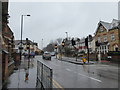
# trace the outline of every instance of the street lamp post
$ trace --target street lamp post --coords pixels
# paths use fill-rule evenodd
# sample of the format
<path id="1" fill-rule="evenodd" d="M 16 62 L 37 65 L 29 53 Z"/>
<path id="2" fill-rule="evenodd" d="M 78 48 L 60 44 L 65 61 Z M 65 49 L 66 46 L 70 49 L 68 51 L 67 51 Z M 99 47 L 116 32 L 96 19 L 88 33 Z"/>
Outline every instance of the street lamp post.
<path id="1" fill-rule="evenodd" d="M 23 50 L 22 45 L 22 39 L 23 27 L 23 16 L 31 16 L 29 15 L 21 15 L 21 40 L 20 44 L 21 42 L 20 46 L 19 50 L 20 48 L 20 61 L 22 58 L 22 48 Z"/>
<path id="2" fill-rule="evenodd" d="M 41 44 L 41 49 L 43 49 L 43 40 L 42 38 L 42 44 L 41 42 L 42 46 Z"/>
<path id="3" fill-rule="evenodd" d="M 66 37 L 68 40 L 68 32 L 64 32 L 66 33 Z"/>

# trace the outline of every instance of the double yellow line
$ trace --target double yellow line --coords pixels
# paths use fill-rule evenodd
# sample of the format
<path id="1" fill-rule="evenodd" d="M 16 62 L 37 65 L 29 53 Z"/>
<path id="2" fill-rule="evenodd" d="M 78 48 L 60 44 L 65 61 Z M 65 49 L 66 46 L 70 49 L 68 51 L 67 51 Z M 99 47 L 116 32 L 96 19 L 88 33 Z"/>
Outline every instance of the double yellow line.
<path id="1" fill-rule="evenodd" d="M 59 90 L 64 90 L 64 88 L 58 84 L 55 80 L 52 79 L 52 82 L 53 86 Z M 46 72 L 43 73 L 48 74 Z M 51 81 L 49 77 L 48 80 L 50 80 Z"/>
<path id="2" fill-rule="evenodd" d="M 59 90 L 64 90 L 64 88 L 59 85 L 56 81 L 52 79 L 53 85 L 53 86 Z"/>

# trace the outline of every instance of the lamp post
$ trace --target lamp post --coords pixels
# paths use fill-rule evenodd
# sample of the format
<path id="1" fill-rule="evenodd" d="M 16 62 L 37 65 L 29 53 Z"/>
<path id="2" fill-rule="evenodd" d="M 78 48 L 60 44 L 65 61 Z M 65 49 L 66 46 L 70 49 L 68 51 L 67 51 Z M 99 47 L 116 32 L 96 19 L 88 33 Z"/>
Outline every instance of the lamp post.
<path id="1" fill-rule="evenodd" d="M 66 37 L 68 40 L 68 32 L 64 32 L 66 33 Z"/>
<path id="2" fill-rule="evenodd" d="M 23 47 L 22 46 L 22 39 L 23 27 L 23 17 L 26 16 L 31 16 L 29 15 L 21 15 L 21 37 L 20 48 L 19 47 L 20 51 L 20 61 L 22 58 L 22 51 Z"/>
<path id="3" fill-rule="evenodd" d="M 41 44 L 41 49 L 43 49 L 43 40 L 42 38 L 42 44 L 41 42 L 42 46 Z"/>

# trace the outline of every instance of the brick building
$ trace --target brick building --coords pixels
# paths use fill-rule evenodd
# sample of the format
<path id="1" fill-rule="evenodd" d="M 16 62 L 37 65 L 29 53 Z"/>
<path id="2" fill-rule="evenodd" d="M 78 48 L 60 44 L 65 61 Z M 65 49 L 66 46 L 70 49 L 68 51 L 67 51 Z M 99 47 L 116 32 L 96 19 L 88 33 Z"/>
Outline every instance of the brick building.
<path id="1" fill-rule="evenodd" d="M 2 89 L 2 15 L 0 14 L 0 89 Z M 3 13 L 2 12 L 2 4 L 1 0 L 0 1 L 0 13 Z"/>
<path id="2" fill-rule="evenodd" d="M 14 68 L 14 62 L 12 54 L 13 54 L 14 50 L 13 47 L 14 49 L 14 35 L 9 26 L 8 25 L 8 20 L 9 16 L 8 11 L 8 0 L 4 1 L 6 2 L 2 2 L 2 29 L 1 38 L 2 50 L 1 48 L 2 54 L 2 83 L 4 87 L 5 82 L 6 82 L 8 77 L 13 70 Z"/>
<path id="3" fill-rule="evenodd" d="M 104 59 L 106 59 L 108 55 L 109 52 L 119 52 L 120 50 L 120 29 L 119 24 L 120 26 L 120 21 L 115 19 L 113 19 L 111 23 L 100 21 L 98 24 L 98 25 L 97 29 L 95 33 L 95 38 L 96 46 L 97 54 L 98 52 L 100 56 Z"/>

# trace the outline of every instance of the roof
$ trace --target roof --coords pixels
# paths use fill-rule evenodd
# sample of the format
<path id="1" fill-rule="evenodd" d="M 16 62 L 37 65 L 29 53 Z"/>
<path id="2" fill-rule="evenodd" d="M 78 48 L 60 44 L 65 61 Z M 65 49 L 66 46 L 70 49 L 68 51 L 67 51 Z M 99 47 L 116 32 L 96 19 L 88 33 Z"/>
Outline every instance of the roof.
<path id="1" fill-rule="evenodd" d="M 114 19 L 113 19 L 111 23 L 106 22 L 102 21 L 101 20 L 98 24 L 98 28 L 97 26 L 96 33 L 100 24 L 104 26 L 107 31 L 115 27 L 119 27 L 120 23 L 120 20 Z"/>
<path id="2" fill-rule="evenodd" d="M 16 45 L 20 44 L 21 40 L 15 40 L 15 45 Z M 30 40 L 29 39 L 31 45 L 32 44 L 37 45 L 37 43 L 35 43 Z M 25 44 L 26 44 L 26 40 L 22 40 L 22 43 Z"/>
<path id="3" fill-rule="evenodd" d="M 107 22 L 100 21 L 99 23 L 102 24 L 108 31 L 111 27 L 111 23 L 107 23 Z"/>

